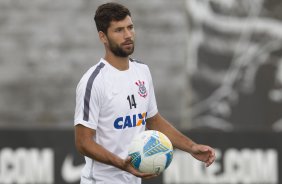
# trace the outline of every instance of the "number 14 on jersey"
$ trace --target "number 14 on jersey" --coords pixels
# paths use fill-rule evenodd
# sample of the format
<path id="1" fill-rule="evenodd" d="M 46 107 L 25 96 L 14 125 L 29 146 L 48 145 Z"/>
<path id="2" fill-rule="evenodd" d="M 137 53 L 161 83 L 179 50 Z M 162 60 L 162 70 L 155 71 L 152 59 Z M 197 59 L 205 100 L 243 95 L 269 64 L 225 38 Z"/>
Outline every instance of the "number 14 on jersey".
<path id="1" fill-rule="evenodd" d="M 128 95 L 127 97 L 127 101 L 128 99 L 130 109 L 134 108 L 132 107 L 136 108 L 137 106 L 137 104 L 136 104 L 134 95 L 132 94 L 133 95 Z"/>

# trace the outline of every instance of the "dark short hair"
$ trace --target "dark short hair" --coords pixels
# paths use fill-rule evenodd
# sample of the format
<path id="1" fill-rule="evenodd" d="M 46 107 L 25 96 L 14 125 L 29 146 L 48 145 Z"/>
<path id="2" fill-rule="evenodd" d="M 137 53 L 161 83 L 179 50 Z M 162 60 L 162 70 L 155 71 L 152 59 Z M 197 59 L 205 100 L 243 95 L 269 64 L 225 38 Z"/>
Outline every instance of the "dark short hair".
<path id="1" fill-rule="evenodd" d="M 107 34 L 107 31 L 110 25 L 110 22 L 113 21 L 118 21 L 122 20 L 127 16 L 131 16 L 129 9 L 122 5 L 117 3 L 111 2 L 109 3 L 103 4 L 98 7 L 95 14 L 94 18 L 98 32 L 101 31 Z"/>

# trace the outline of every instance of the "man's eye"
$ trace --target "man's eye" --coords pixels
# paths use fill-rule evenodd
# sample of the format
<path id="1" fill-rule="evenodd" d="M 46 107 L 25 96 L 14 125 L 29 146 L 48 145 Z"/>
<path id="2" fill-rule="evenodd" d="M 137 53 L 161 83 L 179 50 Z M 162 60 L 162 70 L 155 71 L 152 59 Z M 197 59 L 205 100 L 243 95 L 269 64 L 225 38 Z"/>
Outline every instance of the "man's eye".
<path id="1" fill-rule="evenodd" d="M 120 28 L 115 30 L 117 31 L 115 32 L 121 32 L 123 30 Z"/>

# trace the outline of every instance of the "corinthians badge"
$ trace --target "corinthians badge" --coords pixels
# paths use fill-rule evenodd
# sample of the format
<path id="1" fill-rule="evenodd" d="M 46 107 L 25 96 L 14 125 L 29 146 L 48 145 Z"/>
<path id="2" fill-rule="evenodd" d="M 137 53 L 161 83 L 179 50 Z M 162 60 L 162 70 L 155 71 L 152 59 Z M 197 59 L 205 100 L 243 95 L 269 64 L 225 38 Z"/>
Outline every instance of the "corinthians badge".
<path id="1" fill-rule="evenodd" d="M 147 92 L 144 81 L 137 80 L 139 81 L 135 82 L 135 83 L 139 88 L 138 94 L 142 97 L 146 98 L 145 97 L 147 96 Z"/>

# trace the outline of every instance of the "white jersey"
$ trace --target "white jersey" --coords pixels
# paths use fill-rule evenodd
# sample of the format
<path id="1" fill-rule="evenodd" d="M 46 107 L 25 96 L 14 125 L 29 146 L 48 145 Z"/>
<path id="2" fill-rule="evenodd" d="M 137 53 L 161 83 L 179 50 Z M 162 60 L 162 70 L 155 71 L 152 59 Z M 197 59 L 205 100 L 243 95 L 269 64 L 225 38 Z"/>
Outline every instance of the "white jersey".
<path id="1" fill-rule="evenodd" d="M 146 118 L 150 118 L 158 112 L 155 97 L 151 75 L 147 65 L 131 60 L 129 63 L 129 69 L 125 71 L 119 71 L 102 58 L 99 63 L 92 67 L 84 74 L 77 87 L 76 96 L 75 125 L 80 124 L 92 129 L 96 129 L 96 134 L 95 141 L 111 152 L 124 159 L 128 156 L 128 146 L 135 135 L 145 130 Z M 85 156 L 86 164 L 82 171 L 81 184 L 140 184 L 142 180 L 129 173 L 112 166 L 104 164 Z"/>

